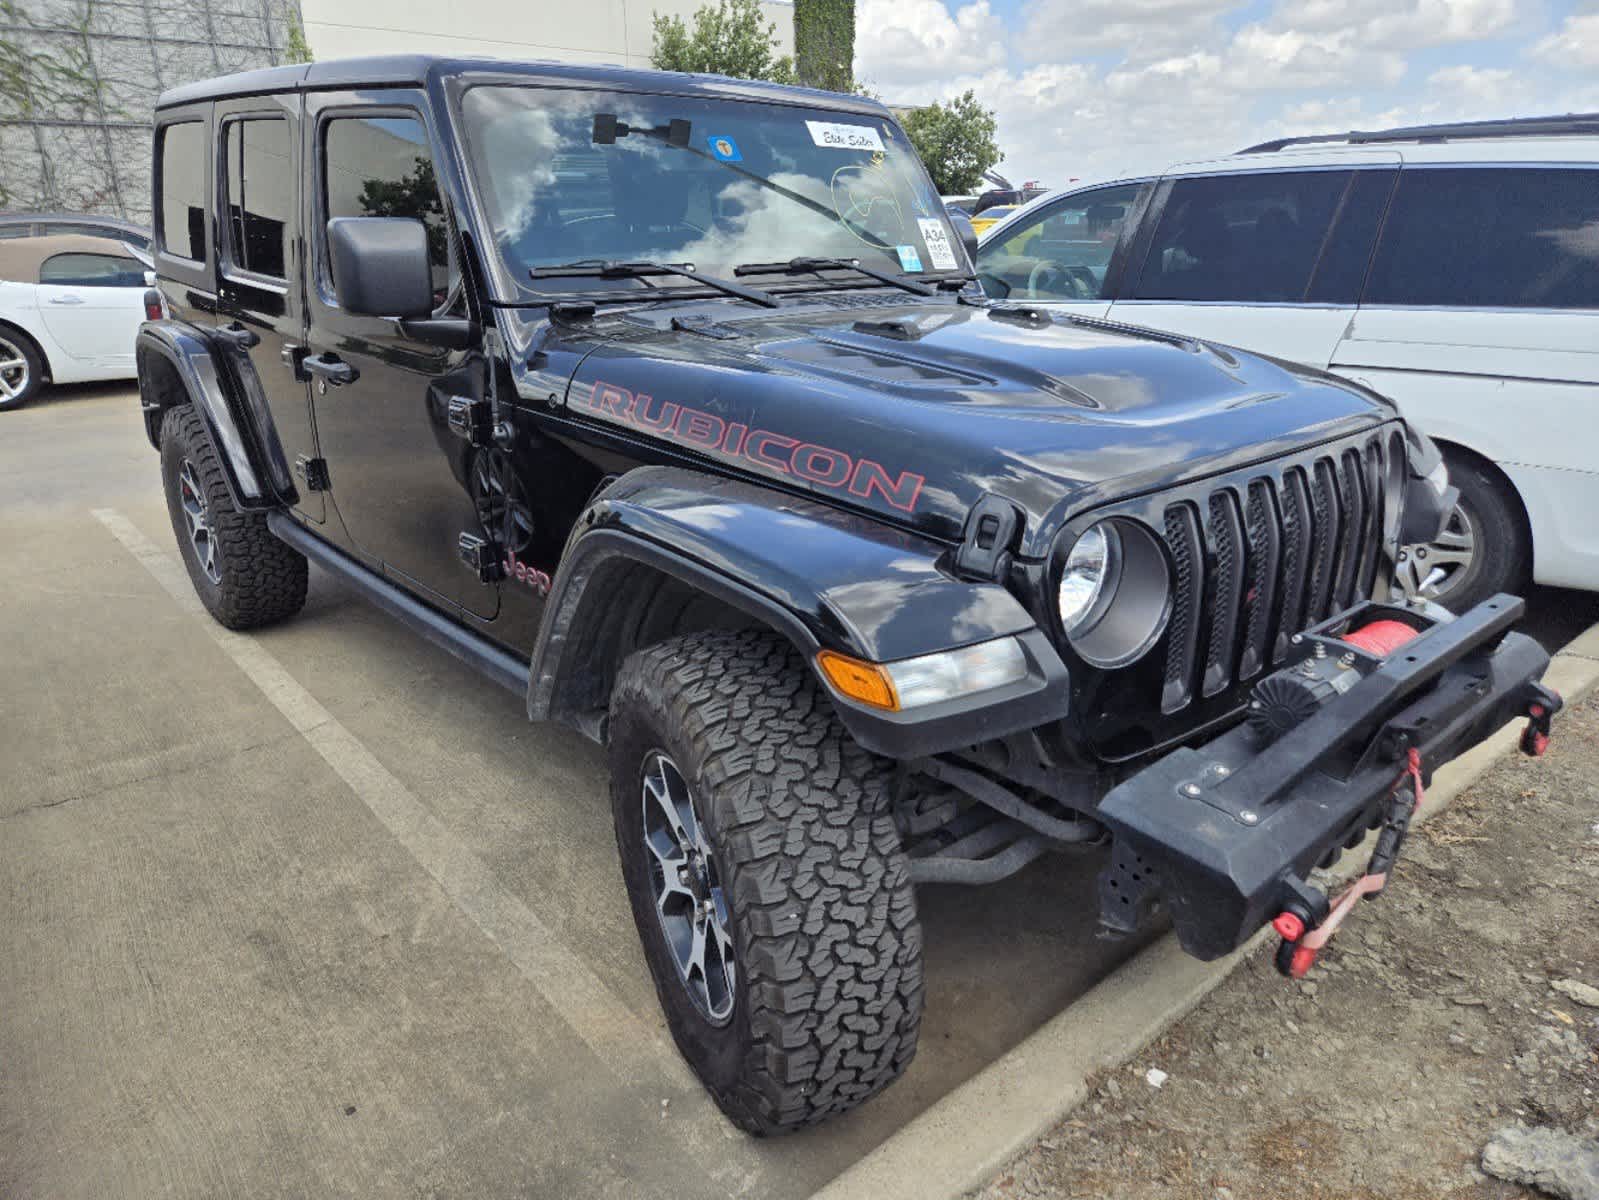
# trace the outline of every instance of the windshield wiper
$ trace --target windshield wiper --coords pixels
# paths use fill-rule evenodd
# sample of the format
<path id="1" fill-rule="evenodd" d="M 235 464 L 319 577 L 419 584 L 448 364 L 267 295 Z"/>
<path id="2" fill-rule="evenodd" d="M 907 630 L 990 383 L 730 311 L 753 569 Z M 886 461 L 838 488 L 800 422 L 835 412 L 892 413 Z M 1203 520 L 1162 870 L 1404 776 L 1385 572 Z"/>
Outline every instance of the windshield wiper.
<path id="1" fill-rule="evenodd" d="M 929 296 L 937 294 L 937 289 L 921 282 L 866 266 L 857 260 L 834 257 L 813 257 L 801 256 L 782 262 L 742 264 L 734 269 L 734 275 L 739 276 L 780 272 L 791 274 L 816 273 L 826 270 L 851 270 L 878 281 L 917 295 Z"/>
<path id="2" fill-rule="evenodd" d="M 534 279 L 569 277 L 606 278 L 643 278 L 659 276 L 670 276 L 687 278 L 715 290 L 770 308 L 780 307 L 781 302 L 769 293 L 698 272 L 692 264 L 675 264 L 646 261 L 630 262 L 606 261 L 586 261 L 562 265 L 530 268 L 529 275 Z"/>

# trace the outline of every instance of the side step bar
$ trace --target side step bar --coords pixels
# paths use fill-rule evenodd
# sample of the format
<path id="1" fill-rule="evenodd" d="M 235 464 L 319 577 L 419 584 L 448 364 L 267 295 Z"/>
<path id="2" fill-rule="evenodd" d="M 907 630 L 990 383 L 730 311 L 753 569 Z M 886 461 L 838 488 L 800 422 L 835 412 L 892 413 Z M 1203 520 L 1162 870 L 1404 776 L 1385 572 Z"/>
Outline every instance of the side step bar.
<path id="1" fill-rule="evenodd" d="M 528 685 L 529 664 L 427 605 L 403 589 L 318 538 L 283 511 L 272 511 L 266 516 L 270 533 L 306 556 L 313 563 L 355 587 L 371 603 L 402 622 L 424 638 L 518 696 L 525 695 Z"/>

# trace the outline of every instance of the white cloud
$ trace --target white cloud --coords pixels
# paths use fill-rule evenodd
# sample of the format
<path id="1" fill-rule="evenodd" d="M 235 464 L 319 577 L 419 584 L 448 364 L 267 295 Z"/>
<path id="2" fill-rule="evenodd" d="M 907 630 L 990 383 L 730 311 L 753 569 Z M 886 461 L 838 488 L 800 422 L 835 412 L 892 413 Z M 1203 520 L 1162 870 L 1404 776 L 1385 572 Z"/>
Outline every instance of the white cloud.
<path id="1" fill-rule="evenodd" d="M 876 86 L 893 87 L 927 79 L 946 78 L 954 74 L 972 74 L 1005 64 L 1005 26 L 991 11 L 988 0 L 976 0 L 952 12 L 939 0 L 863 0 L 857 11 L 857 55 L 855 69 L 857 77 Z"/>
<path id="2" fill-rule="evenodd" d="M 1289 0 L 1278 7 L 1267 22 L 1275 28 L 1308 32 L 1345 31 L 1363 44 L 1399 50 L 1488 38 L 1509 30 L 1518 20 L 1517 0 Z"/>
<path id="3" fill-rule="evenodd" d="M 1599 67 L 1599 12 L 1567 17 L 1560 29 L 1538 41 L 1530 51 L 1533 56 L 1553 65 L 1569 69 Z"/>
<path id="4" fill-rule="evenodd" d="M 1027 0 L 1022 13 L 1022 27 L 1016 50 L 1027 62 L 1056 61 L 1075 53 L 1119 52 L 1132 60 L 1148 60 L 1197 43 L 1220 30 L 1220 18 L 1242 0 Z"/>

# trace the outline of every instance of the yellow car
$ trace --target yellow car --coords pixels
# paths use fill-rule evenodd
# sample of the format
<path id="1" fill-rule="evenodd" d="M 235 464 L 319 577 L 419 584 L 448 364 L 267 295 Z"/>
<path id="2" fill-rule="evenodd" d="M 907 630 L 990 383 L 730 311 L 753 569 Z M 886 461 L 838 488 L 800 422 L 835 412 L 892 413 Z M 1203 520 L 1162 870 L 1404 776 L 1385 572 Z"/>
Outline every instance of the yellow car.
<path id="1" fill-rule="evenodd" d="M 1014 212 L 1018 206 L 1009 205 L 992 207 L 983 211 L 981 215 L 973 217 L 971 221 L 974 231 L 979 234 Z"/>

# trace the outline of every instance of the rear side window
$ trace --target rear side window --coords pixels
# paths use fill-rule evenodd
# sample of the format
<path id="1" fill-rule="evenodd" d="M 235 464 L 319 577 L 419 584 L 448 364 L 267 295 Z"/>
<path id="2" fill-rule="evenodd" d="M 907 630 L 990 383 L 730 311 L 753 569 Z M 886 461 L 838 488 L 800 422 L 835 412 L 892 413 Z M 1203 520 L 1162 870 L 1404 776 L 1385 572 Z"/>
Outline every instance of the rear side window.
<path id="1" fill-rule="evenodd" d="M 291 170 L 288 122 L 275 118 L 235 120 L 224 125 L 222 143 L 226 174 L 229 260 L 234 267 L 254 274 L 280 279 L 286 276 L 288 223 L 293 209 L 295 175 Z"/>
<path id="2" fill-rule="evenodd" d="M 442 303 L 449 290 L 449 259 L 447 227 L 424 125 L 417 117 L 395 116 L 364 117 L 336 117 L 328 121 L 324 131 L 322 176 L 325 220 L 340 217 L 410 217 L 425 223 L 437 303 Z"/>
<path id="3" fill-rule="evenodd" d="M 1599 170 L 1518 168 L 1472 169 L 1411 169 L 1402 172 L 1364 297 L 1366 304 L 1481 307 L 1599 308 Z"/>
<path id="4" fill-rule="evenodd" d="M 46 284 L 86 287 L 145 287 L 145 266 L 133 258 L 91 253 L 69 253 L 52 256 L 41 263 L 39 270 L 39 283 Z"/>
<path id="5" fill-rule="evenodd" d="M 201 122 L 183 122 L 162 127 L 157 148 L 160 194 L 157 216 L 160 244 L 167 253 L 199 262 L 207 261 L 204 224 L 205 212 L 205 128 Z"/>
<path id="6" fill-rule="evenodd" d="M 1172 188 L 1131 298 L 1187 301 L 1290 302 L 1303 301 L 1339 202 L 1350 182 L 1350 171 L 1276 173 L 1179 179 Z"/>

